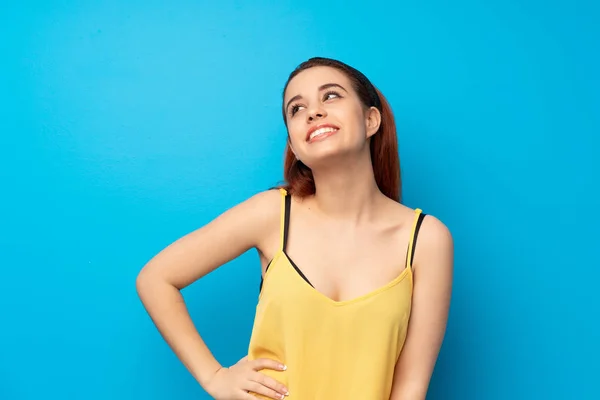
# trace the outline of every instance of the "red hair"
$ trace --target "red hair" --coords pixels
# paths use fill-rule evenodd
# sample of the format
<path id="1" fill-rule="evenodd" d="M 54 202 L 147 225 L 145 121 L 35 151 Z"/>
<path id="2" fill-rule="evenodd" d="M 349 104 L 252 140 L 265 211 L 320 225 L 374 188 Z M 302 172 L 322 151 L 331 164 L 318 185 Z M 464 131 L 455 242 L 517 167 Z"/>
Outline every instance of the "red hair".
<path id="1" fill-rule="evenodd" d="M 292 78 L 302 71 L 315 66 L 327 66 L 335 68 L 344 73 L 350 80 L 361 101 L 366 108 L 374 106 L 381 112 L 381 123 L 377 132 L 371 137 L 370 146 L 371 158 L 375 179 L 380 191 L 388 197 L 398 202 L 401 202 L 401 178 L 395 120 L 390 105 L 380 91 L 372 85 L 370 81 L 359 71 L 348 65 L 336 60 L 317 57 L 308 60 L 298 66 L 290 75 L 283 90 L 284 95 L 287 87 Z M 285 151 L 284 176 L 286 183 L 283 187 L 291 194 L 301 197 L 309 196 L 315 194 L 316 190 L 313 174 L 309 167 L 297 159 L 287 143 Z M 283 111 L 284 122 L 287 126 L 285 109 Z"/>

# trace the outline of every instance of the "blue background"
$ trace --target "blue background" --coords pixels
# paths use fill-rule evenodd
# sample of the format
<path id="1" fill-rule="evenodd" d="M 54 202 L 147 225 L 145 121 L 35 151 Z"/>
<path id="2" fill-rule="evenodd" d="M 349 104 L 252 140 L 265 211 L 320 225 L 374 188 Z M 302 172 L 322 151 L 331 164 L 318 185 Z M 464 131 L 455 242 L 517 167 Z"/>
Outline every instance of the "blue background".
<path id="1" fill-rule="evenodd" d="M 163 341 L 135 295 L 135 276 L 150 257 L 175 239 L 203 225 L 228 208 L 281 180 L 285 132 L 280 113 L 281 90 L 289 72 L 301 61 L 316 55 L 338 58 L 362 70 L 386 94 L 397 116 L 405 203 L 440 217 L 453 232 L 456 246 L 455 289 L 446 339 L 431 384 L 429 399 L 600 399 L 597 376 L 600 347 L 598 284 L 600 280 L 598 184 L 599 180 L 600 86 L 600 7 L 592 1 L 350 2 L 346 1 L 198 2 L 78 1 L 3 3 L 0 13 L 0 191 L 0 399 L 208 399 Z M 251 327 L 260 274 L 256 253 L 251 251 L 183 291 L 191 313 L 206 342 L 223 364 L 231 364 L 245 354 Z"/>

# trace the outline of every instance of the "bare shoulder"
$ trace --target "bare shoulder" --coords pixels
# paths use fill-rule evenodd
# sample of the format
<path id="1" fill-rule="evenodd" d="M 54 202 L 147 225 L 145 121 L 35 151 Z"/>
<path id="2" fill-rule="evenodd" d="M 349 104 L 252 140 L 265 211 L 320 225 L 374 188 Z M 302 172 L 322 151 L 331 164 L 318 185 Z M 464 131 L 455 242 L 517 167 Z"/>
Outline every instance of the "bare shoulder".
<path id="1" fill-rule="evenodd" d="M 451 246 L 453 241 L 452 235 L 448 227 L 439 219 L 435 215 L 427 214 L 424 219 L 420 229 L 419 238 L 430 245 L 438 247 L 439 246 Z"/>
<path id="2" fill-rule="evenodd" d="M 232 210 L 238 217 L 244 219 L 243 225 L 249 228 L 254 233 L 255 239 L 254 245 L 258 247 L 275 232 L 278 232 L 280 219 L 280 215 L 282 196 L 279 189 L 269 189 L 257 193 L 235 206 Z"/>
<path id="3" fill-rule="evenodd" d="M 454 247 L 454 241 L 451 233 L 448 227 L 439 219 L 435 215 L 427 214 L 424 218 L 419 231 L 415 257 L 414 261 L 416 268 L 432 268 L 452 270 Z"/>
<path id="4" fill-rule="evenodd" d="M 277 250 L 278 239 L 280 234 L 282 202 L 282 194 L 280 190 L 276 188 L 263 191 L 256 194 L 249 198 L 238 206 L 245 209 L 240 213 L 246 215 L 247 220 L 245 224 L 252 232 L 253 238 L 252 246 L 257 250 L 261 258 L 269 259 L 273 257 Z"/>
<path id="5" fill-rule="evenodd" d="M 414 265 L 425 264 L 429 265 L 443 262 L 448 265 L 448 260 L 451 260 L 453 256 L 453 237 L 448 227 L 437 217 L 423 210 L 426 215 L 423 220 L 419 229 L 418 238 L 418 243 L 415 252 Z M 415 220 L 416 210 L 400 203 L 390 200 L 390 206 L 395 220 L 403 221 L 404 225 L 411 226 Z"/>
<path id="6" fill-rule="evenodd" d="M 267 223 L 278 221 L 280 213 L 281 200 L 282 196 L 280 190 L 275 188 L 259 192 L 253 195 L 238 205 L 238 207 L 243 208 L 249 214 L 263 222 Z"/>

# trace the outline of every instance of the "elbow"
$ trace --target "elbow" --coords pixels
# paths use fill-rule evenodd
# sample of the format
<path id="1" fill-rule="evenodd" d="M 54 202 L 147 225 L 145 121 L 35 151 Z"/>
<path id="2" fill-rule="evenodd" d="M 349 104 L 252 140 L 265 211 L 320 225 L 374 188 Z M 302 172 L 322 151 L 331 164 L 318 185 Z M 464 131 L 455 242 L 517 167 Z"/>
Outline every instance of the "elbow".
<path id="1" fill-rule="evenodd" d="M 150 278 L 148 278 L 147 273 L 143 270 L 139 272 L 136 278 L 135 283 L 135 287 L 138 294 L 139 296 L 143 292 L 148 285 L 148 282 Z"/>
<path id="2" fill-rule="evenodd" d="M 139 298 L 143 302 L 147 295 L 151 290 L 151 286 L 155 283 L 156 279 L 154 278 L 148 273 L 143 269 L 137 276 L 135 282 L 135 287 Z"/>
<path id="3" fill-rule="evenodd" d="M 138 274 L 135 281 L 135 285 L 136 291 L 138 295 L 143 302 L 153 293 L 157 292 L 157 289 L 163 285 L 168 284 L 165 280 L 157 274 L 152 272 L 147 269 L 142 269 Z"/>
<path id="4" fill-rule="evenodd" d="M 174 284 L 171 279 L 156 269 L 149 269 L 146 265 L 138 274 L 135 280 L 135 285 L 136 291 L 141 301 L 145 303 L 155 297 L 160 297 L 165 293 L 173 291 L 180 292 L 181 288 Z"/>

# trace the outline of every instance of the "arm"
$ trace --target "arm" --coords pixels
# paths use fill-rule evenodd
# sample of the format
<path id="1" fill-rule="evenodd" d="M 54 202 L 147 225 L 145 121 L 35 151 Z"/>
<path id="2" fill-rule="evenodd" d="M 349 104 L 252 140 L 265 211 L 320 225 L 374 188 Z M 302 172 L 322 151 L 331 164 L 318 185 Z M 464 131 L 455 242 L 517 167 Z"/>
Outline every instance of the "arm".
<path id="1" fill-rule="evenodd" d="M 190 233 L 171 244 L 156 255 L 143 267 L 136 280 L 136 286 L 140 299 L 154 323 L 165 340 L 189 371 L 204 388 L 221 366 L 213 356 L 196 330 L 188 312 L 180 290 L 222 265 L 254 247 L 260 250 L 264 248 L 266 242 L 278 243 L 272 240 L 274 232 L 278 232 L 279 224 L 280 194 L 273 190 L 258 194 L 228 210 L 203 227 Z"/>
<path id="2" fill-rule="evenodd" d="M 413 303 L 406 342 L 396 366 L 391 397 L 390 400 L 425 400 L 431 377 L 445 333 L 450 303 L 453 269 L 453 242 L 450 232 L 439 220 L 431 216 L 427 216 L 423 222 L 415 253 Z"/>

